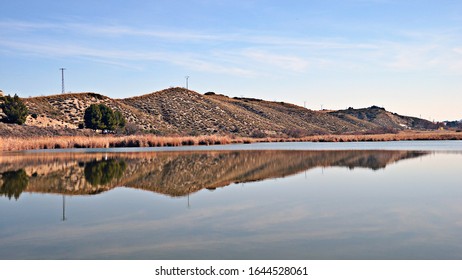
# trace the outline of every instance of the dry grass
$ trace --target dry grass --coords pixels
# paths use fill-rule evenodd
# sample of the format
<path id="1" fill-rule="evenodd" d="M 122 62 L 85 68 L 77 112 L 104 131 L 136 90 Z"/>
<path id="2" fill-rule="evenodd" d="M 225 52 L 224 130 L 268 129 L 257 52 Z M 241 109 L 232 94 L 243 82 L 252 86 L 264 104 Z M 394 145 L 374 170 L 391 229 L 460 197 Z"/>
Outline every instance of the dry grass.
<path id="1" fill-rule="evenodd" d="M 42 149 L 84 148 L 101 148 L 124 147 L 156 147 L 177 146 L 200 145 L 213 145 L 264 142 L 349 142 L 372 141 L 399 141 L 422 140 L 462 140 L 462 133 L 449 131 L 434 131 L 430 132 L 405 132 L 394 134 L 349 135 L 323 135 L 311 136 L 300 138 L 250 138 L 212 135 L 204 136 L 173 136 L 169 137 L 149 135 L 119 136 L 69 136 L 47 137 L 40 137 L 28 139 L 20 138 L 4 138 L 0 137 L 0 151 L 12 151 Z"/>
<path id="2" fill-rule="evenodd" d="M 252 139 L 240 138 L 233 138 L 225 136 L 219 136 L 213 135 L 209 136 L 167 137 L 163 137 L 151 135 L 135 135 L 133 136 L 95 136 L 91 137 L 79 136 L 40 137 L 30 139 L 16 138 L 0 138 L 0 151 L 16 151 L 23 150 L 46 149 L 84 148 L 100 148 L 123 147 L 158 147 L 175 146 L 198 145 L 215 145 L 237 143 L 250 143 Z"/>
<path id="3" fill-rule="evenodd" d="M 450 131 L 406 131 L 398 133 L 378 134 L 356 135 L 328 135 L 310 136 L 295 140 L 297 141 L 324 142 L 359 142 L 382 141 L 407 141 L 430 140 L 462 140 L 462 133 L 458 132 Z"/>

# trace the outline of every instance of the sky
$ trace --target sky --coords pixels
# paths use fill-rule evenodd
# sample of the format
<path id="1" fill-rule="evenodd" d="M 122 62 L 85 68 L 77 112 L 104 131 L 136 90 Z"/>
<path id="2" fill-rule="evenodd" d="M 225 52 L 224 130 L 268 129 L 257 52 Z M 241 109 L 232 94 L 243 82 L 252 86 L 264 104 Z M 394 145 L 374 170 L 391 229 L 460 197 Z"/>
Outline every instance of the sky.
<path id="1" fill-rule="evenodd" d="M 61 92 L 61 73 L 59 68 L 65 68 L 65 92 L 95 92 L 115 98 L 122 98 L 140 95 L 175 86 L 185 87 L 187 75 L 189 89 L 202 93 L 210 91 L 234 97 L 249 97 L 293 103 L 313 110 L 359 108 L 377 105 L 393 112 L 437 121 L 462 119 L 462 1 L 458 0 L 308 0 L 304 1 L 246 0 L 141 1 L 69 0 L 16 0 L 0 1 L 0 88 L 6 94 L 17 94 L 23 97 L 57 94 Z"/>

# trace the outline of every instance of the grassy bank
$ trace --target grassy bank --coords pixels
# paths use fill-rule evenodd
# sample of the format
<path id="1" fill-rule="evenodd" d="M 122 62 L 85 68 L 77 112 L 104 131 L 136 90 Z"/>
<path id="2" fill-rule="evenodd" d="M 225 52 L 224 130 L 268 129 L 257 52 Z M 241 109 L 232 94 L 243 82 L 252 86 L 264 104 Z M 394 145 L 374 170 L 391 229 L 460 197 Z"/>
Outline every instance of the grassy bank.
<path id="1" fill-rule="evenodd" d="M 8 138 L 0 137 L 0 151 L 12 151 L 42 149 L 86 148 L 136 147 L 157 147 L 176 146 L 199 145 L 213 145 L 264 142 L 348 142 L 371 141 L 396 141 L 419 140 L 462 140 L 462 133 L 458 132 L 442 131 L 435 131 L 433 132 L 405 132 L 394 134 L 349 135 L 321 135 L 298 138 L 248 138 L 212 135 L 206 136 L 201 136 L 163 137 L 151 135 L 115 136 L 68 136 L 25 138 Z"/>

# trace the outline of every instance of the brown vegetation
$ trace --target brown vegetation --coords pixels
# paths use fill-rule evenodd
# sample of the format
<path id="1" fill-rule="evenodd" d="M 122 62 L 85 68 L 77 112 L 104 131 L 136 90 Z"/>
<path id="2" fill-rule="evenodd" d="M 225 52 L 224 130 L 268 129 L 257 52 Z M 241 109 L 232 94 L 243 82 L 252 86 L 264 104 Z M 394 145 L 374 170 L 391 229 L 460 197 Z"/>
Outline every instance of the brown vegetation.
<path id="1" fill-rule="evenodd" d="M 140 96 L 122 99 L 114 99 L 95 93 L 74 93 L 30 98 L 24 99 L 31 114 L 26 123 L 29 126 L 55 128 L 73 128 L 78 135 L 77 128 L 82 122 L 85 109 L 92 104 L 104 103 L 112 109 L 120 111 L 127 120 L 127 124 L 136 125 L 139 130 L 159 135 L 179 135 L 183 136 L 212 135 L 232 135 L 242 137 L 254 137 L 261 138 L 268 137 L 301 137 L 325 134 L 363 134 L 396 132 L 411 129 L 436 129 L 436 125 L 426 120 L 398 115 L 376 106 L 363 109 L 352 109 L 336 111 L 315 111 L 284 102 L 274 102 L 251 98 L 231 98 L 225 95 L 209 93 L 205 95 L 183 88 L 170 88 Z"/>
<path id="2" fill-rule="evenodd" d="M 31 111 L 24 126 L 0 123 L 0 150 L 7 151 L 31 149 L 76 148 L 146 147 L 264 142 L 299 141 L 330 142 L 365 141 L 432 140 L 461 139 L 461 133 L 435 130 L 445 126 L 417 118 L 398 115 L 376 106 L 360 109 L 349 108 L 345 110 L 333 111 L 315 111 L 284 102 L 273 102 L 252 98 L 231 98 L 227 96 L 210 92 L 203 95 L 184 88 L 171 88 L 137 97 L 121 99 L 114 99 L 95 93 L 76 93 L 28 98 L 24 100 Z M 77 129 L 82 124 L 85 109 L 92 104 L 104 103 L 112 109 L 120 111 L 127 121 L 125 129 L 118 131 L 116 135 L 101 135 L 97 132 L 89 129 Z"/>
<path id="3" fill-rule="evenodd" d="M 200 145 L 214 145 L 263 142 L 349 142 L 372 141 L 399 141 L 422 140 L 462 140 L 462 132 L 443 131 L 423 132 L 403 132 L 395 134 L 344 135 L 323 135 L 309 136 L 298 138 L 279 138 L 275 137 L 257 138 L 226 136 L 211 135 L 201 136 L 172 136 L 168 137 L 164 136 L 146 135 L 116 136 L 109 135 L 103 136 L 71 136 L 24 138 L 8 137 L 10 138 L 0 138 L 0 151 L 14 151 L 23 150 L 46 149 L 81 148 L 100 148 L 123 147 L 156 147 L 177 146 Z"/>

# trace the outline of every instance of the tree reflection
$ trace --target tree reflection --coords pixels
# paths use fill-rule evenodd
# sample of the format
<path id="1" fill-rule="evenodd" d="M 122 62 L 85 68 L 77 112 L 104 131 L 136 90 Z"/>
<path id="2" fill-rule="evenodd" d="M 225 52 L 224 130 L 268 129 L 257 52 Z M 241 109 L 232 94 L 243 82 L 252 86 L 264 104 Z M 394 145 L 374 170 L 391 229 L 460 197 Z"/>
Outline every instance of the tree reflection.
<path id="1" fill-rule="evenodd" d="M 54 154 L 48 154 L 43 157 L 27 155 L 26 160 L 18 161 L 22 158 L 5 158 L 3 165 L 0 157 L 0 170 L 5 174 L 0 179 L 0 186 L 5 182 L 2 193 L 14 196 L 13 186 L 22 186 L 19 192 L 27 186 L 28 192 L 51 193 L 59 193 L 69 195 L 82 195 L 97 194 L 119 186 L 141 189 L 176 197 L 188 195 L 205 188 L 214 189 L 237 183 L 253 182 L 276 178 L 282 178 L 315 168 L 346 167 L 350 169 L 363 168 L 378 170 L 398 161 L 424 156 L 430 152 L 412 151 L 336 150 L 320 151 L 280 151 L 264 150 L 262 151 L 219 151 L 131 153 L 103 154 L 75 154 L 58 157 Z M 11 171 L 20 169 L 31 170 L 32 175 L 28 179 L 23 171 Z M 17 164 L 12 160 L 18 160 Z"/>
<path id="2" fill-rule="evenodd" d="M 10 200 L 13 196 L 17 200 L 20 196 L 22 192 L 26 189 L 29 182 L 29 178 L 24 170 L 25 169 L 19 169 L 21 170 L 4 172 L 1 177 L 3 182 L 2 186 L 0 188 L 0 195 L 8 197 Z"/>
<path id="3" fill-rule="evenodd" d="M 93 161 L 85 164 L 84 173 L 86 181 L 95 186 L 98 185 L 105 185 L 109 183 L 115 179 L 119 179 L 122 177 L 127 165 L 124 160 L 118 159 L 108 159 L 110 160 L 97 161 Z"/>

